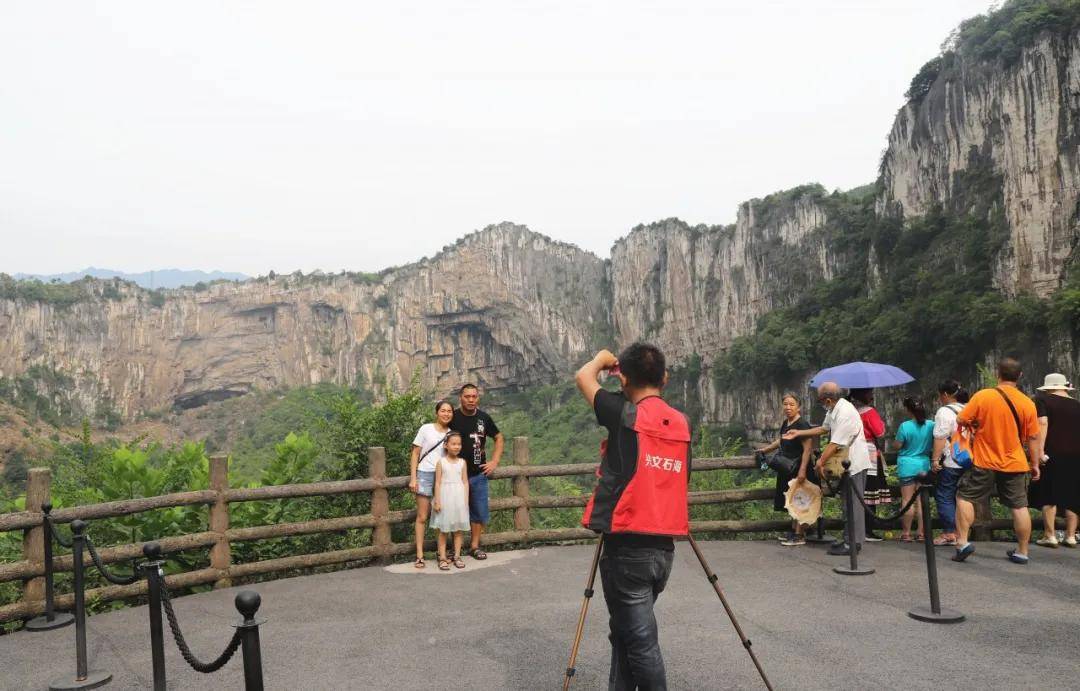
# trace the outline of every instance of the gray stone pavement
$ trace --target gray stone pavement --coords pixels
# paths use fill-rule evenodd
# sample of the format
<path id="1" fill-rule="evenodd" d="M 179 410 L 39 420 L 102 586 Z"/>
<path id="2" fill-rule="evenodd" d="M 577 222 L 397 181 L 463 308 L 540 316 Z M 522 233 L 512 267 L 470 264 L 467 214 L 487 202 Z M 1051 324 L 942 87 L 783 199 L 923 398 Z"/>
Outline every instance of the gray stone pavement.
<path id="1" fill-rule="evenodd" d="M 953 625 L 930 625 L 906 617 L 908 608 L 929 603 L 921 545 L 869 544 L 861 561 L 878 569 L 875 575 L 851 578 L 834 574 L 830 567 L 845 561 L 816 547 L 785 548 L 770 542 L 702 542 L 703 549 L 776 689 L 1075 689 L 1080 687 L 1080 550 L 1033 548 L 1033 562 L 1025 568 L 1004 560 L 1005 543 L 980 543 L 968 564 L 951 563 L 946 549 L 938 550 L 944 604 L 966 613 L 968 621 Z M 465 571 L 421 577 L 376 567 L 250 585 L 263 595 L 263 657 L 267 689 L 560 689 L 593 548 L 583 545 L 525 550 L 478 570 L 469 558 Z M 671 689 L 761 689 L 751 663 L 688 546 L 680 544 L 668 589 L 656 605 Z M 149 689 L 150 656 L 145 606 L 93 616 L 89 623 L 91 667 L 113 672 L 112 689 Z M 39 689 L 74 671 L 73 628 L 43 633 L 21 632 L 0 638 L 0 689 Z M 195 653 L 204 659 L 217 655 L 233 632 L 235 588 L 176 599 L 179 621 Z M 596 589 L 579 658 L 575 689 L 604 689 L 607 670 L 606 614 L 601 589 Z M 190 670 L 167 638 L 167 667 L 171 689 L 243 689 L 239 654 L 223 671 L 207 676 Z"/>

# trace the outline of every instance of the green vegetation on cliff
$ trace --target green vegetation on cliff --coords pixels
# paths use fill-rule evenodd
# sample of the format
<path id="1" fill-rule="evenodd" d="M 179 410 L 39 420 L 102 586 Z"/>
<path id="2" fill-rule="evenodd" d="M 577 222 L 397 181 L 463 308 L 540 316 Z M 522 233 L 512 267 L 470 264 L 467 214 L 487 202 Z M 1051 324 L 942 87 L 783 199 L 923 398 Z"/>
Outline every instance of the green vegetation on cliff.
<path id="1" fill-rule="evenodd" d="M 729 387 L 768 381 L 790 386 L 814 368 L 854 360 L 871 360 L 893 363 L 919 374 L 920 380 L 931 382 L 945 376 L 973 376 L 984 354 L 994 351 L 1019 352 L 1031 358 L 1046 358 L 1047 345 L 1054 330 L 1071 329 L 1078 315 L 1073 291 L 1049 301 L 1028 296 L 1006 297 L 992 285 L 997 259 L 1007 240 L 1007 228 L 1000 210 L 1000 178 L 978 166 L 955 177 L 956 195 L 949 208 L 940 207 L 906 224 L 875 213 L 873 197 L 835 194 L 821 200 L 828 212 L 827 236 L 831 254 L 838 256 L 838 275 L 831 280 L 808 285 L 805 294 L 792 305 L 769 313 L 758 324 L 754 334 L 739 338 L 713 364 L 718 385 Z"/>
<path id="2" fill-rule="evenodd" d="M 925 64 L 913 79 L 906 95 L 911 100 L 919 101 L 927 94 L 935 81 L 942 77 L 950 79 L 959 73 L 961 59 L 989 67 L 1010 66 L 1018 60 L 1024 47 L 1032 45 L 1042 33 L 1064 36 L 1080 28 L 1080 0 L 1008 0 L 999 7 L 986 14 L 976 16 L 962 22 L 943 46 L 942 54 Z"/>

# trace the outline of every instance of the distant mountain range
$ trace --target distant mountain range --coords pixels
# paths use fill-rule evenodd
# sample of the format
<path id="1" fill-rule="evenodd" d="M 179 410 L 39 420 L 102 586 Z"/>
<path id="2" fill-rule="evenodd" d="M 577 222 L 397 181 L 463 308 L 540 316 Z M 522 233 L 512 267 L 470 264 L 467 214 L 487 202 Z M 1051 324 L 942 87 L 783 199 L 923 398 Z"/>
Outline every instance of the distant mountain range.
<path id="1" fill-rule="evenodd" d="M 20 273 L 15 275 L 15 279 L 37 279 L 43 281 L 59 280 L 65 282 L 75 281 L 88 276 L 101 279 L 118 278 L 135 283 L 142 287 L 150 289 L 161 288 L 175 288 L 194 285 L 200 282 L 208 282 L 216 280 L 244 280 L 250 277 L 242 273 L 232 272 L 170 269 L 155 270 L 136 273 L 129 273 L 107 269 L 89 267 L 81 271 L 47 275 L 26 274 Z"/>

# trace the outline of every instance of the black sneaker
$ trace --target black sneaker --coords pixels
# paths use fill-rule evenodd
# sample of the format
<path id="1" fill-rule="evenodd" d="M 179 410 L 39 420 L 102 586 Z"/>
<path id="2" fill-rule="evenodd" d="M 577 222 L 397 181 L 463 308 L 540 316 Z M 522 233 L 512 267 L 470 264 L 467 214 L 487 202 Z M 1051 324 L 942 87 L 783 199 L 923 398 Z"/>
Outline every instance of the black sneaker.
<path id="1" fill-rule="evenodd" d="M 795 532 L 789 531 L 782 535 L 777 535 L 777 540 L 782 543 L 792 540 L 795 536 Z"/>
<path id="2" fill-rule="evenodd" d="M 784 546 L 802 546 L 806 544 L 805 538 L 801 535 L 791 534 L 786 538 L 780 541 L 780 544 Z"/>
<path id="3" fill-rule="evenodd" d="M 885 541 L 883 537 L 877 534 L 869 531 L 866 535 L 865 540 L 868 542 L 878 542 Z"/>

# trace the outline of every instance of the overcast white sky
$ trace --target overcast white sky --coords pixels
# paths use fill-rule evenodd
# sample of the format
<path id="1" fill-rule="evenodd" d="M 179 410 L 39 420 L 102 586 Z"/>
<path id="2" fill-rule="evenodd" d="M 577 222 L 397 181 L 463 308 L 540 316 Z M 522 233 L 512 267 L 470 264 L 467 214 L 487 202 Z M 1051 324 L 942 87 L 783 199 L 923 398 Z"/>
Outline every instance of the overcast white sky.
<path id="1" fill-rule="evenodd" d="M 93 265 L 128 271 L 170 267 L 244 271 L 374 270 L 427 256 L 475 229 L 507 219 L 606 256 L 612 243 L 636 224 L 676 216 L 693 223 L 730 223 L 739 202 L 809 181 L 844 189 L 873 180 L 893 117 L 912 76 L 962 19 L 986 11 L 989 0 L 832 0 L 480 2 L 54 2 L 37 0 L 0 6 L 0 271 L 50 273 Z"/>

